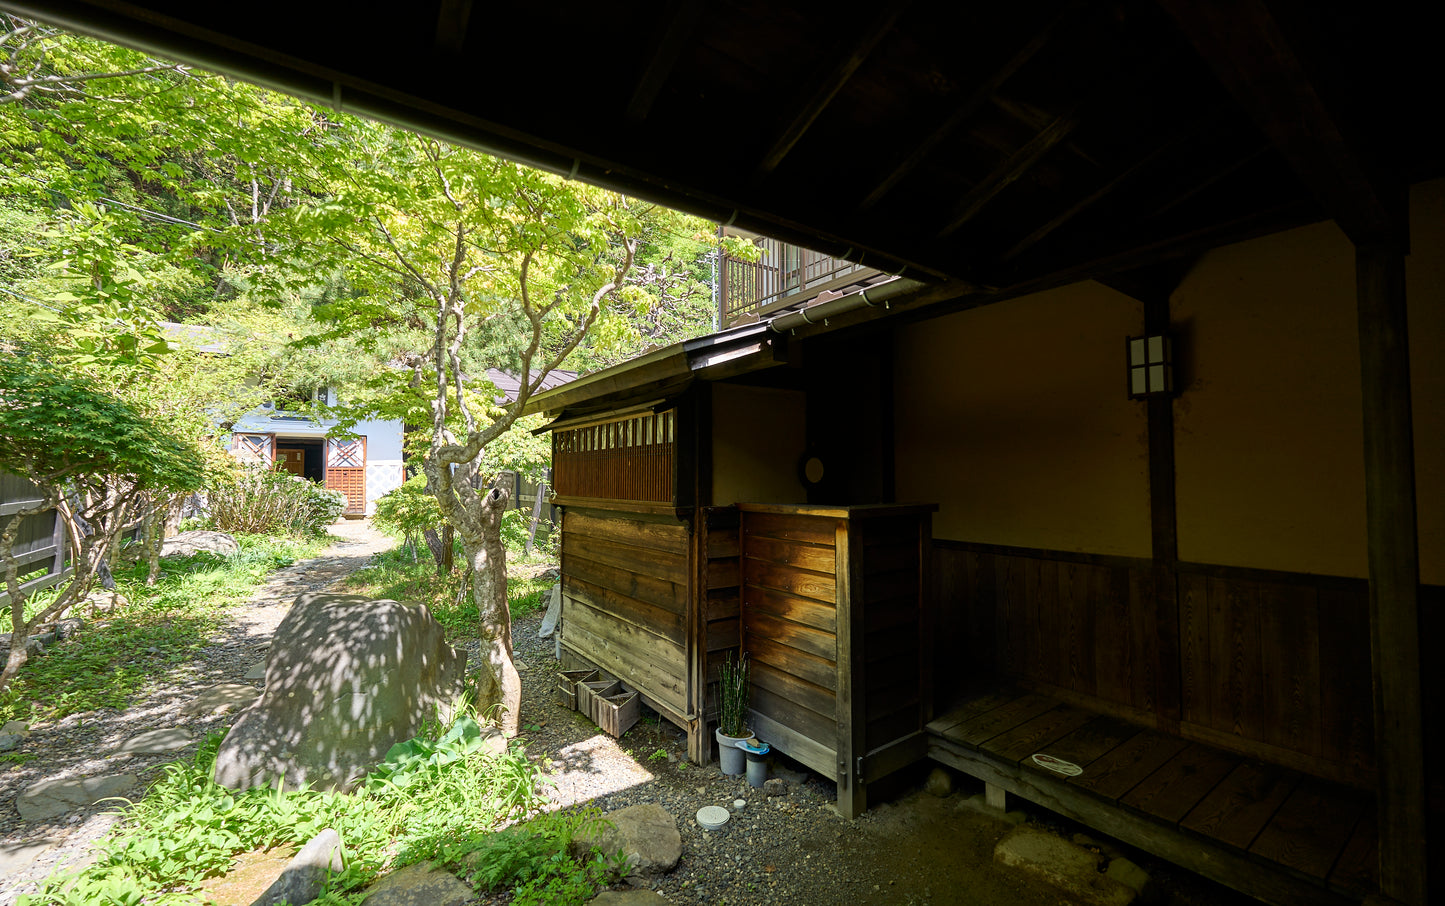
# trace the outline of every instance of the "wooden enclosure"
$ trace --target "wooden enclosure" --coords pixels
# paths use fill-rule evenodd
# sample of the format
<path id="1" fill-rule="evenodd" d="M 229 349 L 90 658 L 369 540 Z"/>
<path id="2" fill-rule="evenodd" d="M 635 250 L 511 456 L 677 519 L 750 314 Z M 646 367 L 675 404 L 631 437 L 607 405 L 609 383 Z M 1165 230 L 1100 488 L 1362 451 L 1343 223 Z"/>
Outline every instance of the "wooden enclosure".
<path id="1" fill-rule="evenodd" d="M 838 783 L 839 811 L 850 818 L 867 808 L 866 784 L 921 758 L 926 750 L 925 726 L 933 716 L 931 622 L 928 602 L 931 506 L 878 505 L 843 507 L 740 504 L 740 644 L 752 661 L 752 729 L 761 739 Z"/>

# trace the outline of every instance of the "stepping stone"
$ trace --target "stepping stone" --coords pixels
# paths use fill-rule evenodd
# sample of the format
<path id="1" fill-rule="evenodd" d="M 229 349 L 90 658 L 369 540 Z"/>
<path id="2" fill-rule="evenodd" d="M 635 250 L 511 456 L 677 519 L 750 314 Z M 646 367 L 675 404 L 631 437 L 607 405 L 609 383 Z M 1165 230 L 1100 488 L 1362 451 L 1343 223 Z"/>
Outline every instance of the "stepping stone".
<path id="1" fill-rule="evenodd" d="M 455 876 L 429 863 L 417 863 L 390 874 L 368 888 L 363 899 L 367 906 L 417 906 L 422 903 L 431 906 L 459 906 L 476 898 L 475 891 Z"/>
<path id="2" fill-rule="evenodd" d="M 0 878 L 8 878 L 35 861 L 38 857 L 56 846 L 58 841 L 47 839 L 41 839 L 36 841 L 0 842 Z"/>
<path id="3" fill-rule="evenodd" d="M 171 728 L 148 731 L 131 738 L 118 749 L 116 754 L 163 754 L 183 749 L 192 742 L 192 736 L 187 730 L 180 728 Z"/>
<path id="4" fill-rule="evenodd" d="M 588 902 L 588 906 L 665 906 L 670 901 L 655 891 L 647 889 L 636 889 L 625 891 L 603 891 Z"/>
<path id="5" fill-rule="evenodd" d="M 244 679 L 251 680 L 265 679 L 266 671 L 266 663 L 263 661 L 251 667 L 245 675 Z"/>
<path id="6" fill-rule="evenodd" d="M 605 814 L 600 826 L 577 835 L 572 842 L 573 855 L 581 857 L 593 846 L 606 853 L 622 852 L 634 871 L 640 874 L 666 873 L 674 868 L 681 856 L 681 839 L 674 817 L 658 804 L 645 803 Z"/>
<path id="7" fill-rule="evenodd" d="M 137 776 L 130 774 L 119 774 L 84 778 L 43 781 L 24 790 L 16 799 L 16 807 L 22 819 L 29 821 L 43 820 L 93 805 L 105 799 L 121 796 L 131 790 L 137 782 Z"/>
<path id="8" fill-rule="evenodd" d="M 208 688 L 196 699 L 182 708 L 181 713 L 185 715 L 195 715 L 243 709 L 253 703 L 260 695 L 253 686 L 231 683 L 224 683 Z"/>

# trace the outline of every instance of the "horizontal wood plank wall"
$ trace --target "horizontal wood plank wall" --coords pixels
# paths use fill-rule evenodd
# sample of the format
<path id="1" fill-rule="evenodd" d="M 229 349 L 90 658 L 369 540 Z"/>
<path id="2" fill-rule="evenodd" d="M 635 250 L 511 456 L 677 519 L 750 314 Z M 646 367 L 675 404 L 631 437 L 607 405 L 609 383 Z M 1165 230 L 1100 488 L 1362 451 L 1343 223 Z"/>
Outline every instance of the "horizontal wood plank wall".
<path id="1" fill-rule="evenodd" d="M 1160 616 L 1152 594 L 1150 561 L 939 540 L 934 544 L 941 627 L 935 647 L 941 663 L 959 666 L 939 676 L 942 702 L 971 683 L 1013 679 L 1070 702 L 1326 778 L 1367 788 L 1373 785 L 1373 741 L 1367 596 L 1364 581 L 1183 563 L 1179 564 L 1178 663 L 1164 661 L 1154 640 Z M 1172 672 L 1180 679 L 1182 706 L 1177 725 L 1159 715 L 1156 703 L 1160 682 Z"/>
<path id="2" fill-rule="evenodd" d="M 728 656 L 736 657 L 739 649 L 740 629 L 739 608 L 740 596 L 739 513 L 735 506 L 700 508 L 698 518 L 702 552 L 698 585 L 703 618 L 706 659 L 706 691 L 703 706 L 708 722 L 715 722 L 717 715 L 717 688 L 720 666 Z"/>
<path id="3" fill-rule="evenodd" d="M 562 531 L 563 645 L 672 712 L 675 721 L 688 715 L 686 641 L 689 586 L 687 576 L 691 538 L 690 511 L 668 516 L 571 509 L 564 509 Z"/>
<path id="4" fill-rule="evenodd" d="M 927 668 L 932 666 L 924 650 L 934 642 L 927 630 L 924 589 L 925 569 L 920 550 L 922 525 L 916 515 L 860 520 L 858 526 L 863 548 L 852 555 L 862 557 L 864 642 L 866 723 L 865 748 L 870 753 L 911 734 L 920 733 L 932 716 L 932 694 L 924 694 L 931 683 Z"/>
<path id="5" fill-rule="evenodd" d="M 829 775 L 836 747 L 837 623 L 834 519 L 816 516 L 744 512 L 741 521 L 741 645 L 750 654 L 753 712 L 770 725 L 767 739 L 783 751 Z"/>

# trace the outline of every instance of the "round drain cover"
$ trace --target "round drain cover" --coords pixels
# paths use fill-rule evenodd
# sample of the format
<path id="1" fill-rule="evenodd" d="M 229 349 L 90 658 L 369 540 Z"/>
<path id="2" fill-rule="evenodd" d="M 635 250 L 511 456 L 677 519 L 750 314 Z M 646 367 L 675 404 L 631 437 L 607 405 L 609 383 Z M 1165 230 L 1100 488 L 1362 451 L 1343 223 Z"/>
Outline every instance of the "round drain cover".
<path id="1" fill-rule="evenodd" d="M 707 806 L 700 809 L 696 814 L 696 818 L 700 826 L 707 830 L 714 830 L 718 829 L 728 822 L 730 815 L 726 809 L 718 806 Z"/>

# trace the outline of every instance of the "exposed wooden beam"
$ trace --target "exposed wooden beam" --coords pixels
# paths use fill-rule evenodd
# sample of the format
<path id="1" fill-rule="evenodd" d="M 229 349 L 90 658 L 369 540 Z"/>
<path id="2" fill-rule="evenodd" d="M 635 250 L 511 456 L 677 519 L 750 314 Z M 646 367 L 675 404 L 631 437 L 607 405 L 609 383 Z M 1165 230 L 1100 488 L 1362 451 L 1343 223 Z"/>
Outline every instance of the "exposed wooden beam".
<path id="1" fill-rule="evenodd" d="M 1183 191 L 1173 195 L 1141 219 L 1146 222 L 1160 217 L 1232 176 L 1271 151 L 1271 145 L 1265 143 L 1248 152 L 1229 161 Z"/>
<path id="2" fill-rule="evenodd" d="M 701 17 L 704 7 L 702 0 L 678 0 L 667 26 L 647 67 L 634 90 L 625 112 L 626 121 L 640 123 L 646 119 L 656 98 L 672 72 L 696 26 Z"/>
<path id="3" fill-rule="evenodd" d="M 756 168 L 756 176 L 763 177 L 774 171 L 892 27 L 897 18 L 910 4 L 911 0 L 891 0 L 881 8 L 845 54 L 841 56 L 825 77 L 817 84 L 805 102 L 774 141 Z"/>
<path id="4" fill-rule="evenodd" d="M 1332 107 L 1308 72 L 1299 46 L 1292 42 L 1286 29 L 1264 0 L 1219 0 L 1205 4 L 1191 0 L 1158 0 L 1218 78 L 1295 171 L 1330 216 L 1356 244 L 1404 234 L 1404 188 L 1376 172 L 1362 150 L 1359 135 L 1352 134 L 1337 109 Z"/>
<path id="5" fill-rule="evenodd" d="M 1429 901 L 1427 868 L 1427 826 L 1420 660 L 1419 561 L 1404 254 L 1403 242 L 1389 241 L 1358 246 L 1356 259 L 1364 437 L 1370 621 L 1374 696 L 1380 874 L 1381 892 L 1409 906 L 1422 906 Z"/>
<path id="6" fill-rule="evenodd" d="M 1063 22 L 1070 21 L 1079 8 L 1072 4 L 1051 20 L 1046 27 L 1030 36 L 1027 41 L 1012 54 L 1006 63 L 966 94 L 943 121 L 893 165 L 882 179 L 859 204 L 858 213 L 865 213 L 880 201 L 905 177 L 919 166 L 940 142 L 977 113 L 1009 79 L 1041 50 Z"/>
<path id="7" fill-rule="evenodd" d="M 1013 119 L 1035 131 L 1041 130 L 1051 122 L 1053 118 L 1047 110 L 996 93 L 989 101 L 993 106 Z M 1063 144 L 1070 152 L 1082 160 L 1096 167 L 1100 166 L 1099 162 L 1081 147 L 1069 140 Z"/>
<path id="8" fill-rule="evenodd" d="M 981 180 L 963 196 L 950 213 L 948 219 L 935 236 L 940 240 L 952 234 L 1006 188 L 1027 172 L 1073 131 L 1080 121 L 1080 105 L 1076 104 L 1073 108 L 1060 115 L 1032 139 Z"/>
<path id="9" fill-rule="evenodd" d="M 1174 133 L 1161 142 L 1156 143 L 1151 149 L 1086 195 L 1019 240 L 1001 256 L 1001 261 L 1009 261 L 1036 245 L 1076 216 L 1094 205 L 1142 170 L 1153 164 L 1159 157 L 1199 131 L 1200 126 L 1196 123 Z"/>
<path id="10" fill-rule="evenodd" d="M 473 0 L 442 0 L 437 15 L 434 43 L 438 50 L 453 56 L 461 54 L 464 47 Z"/>

